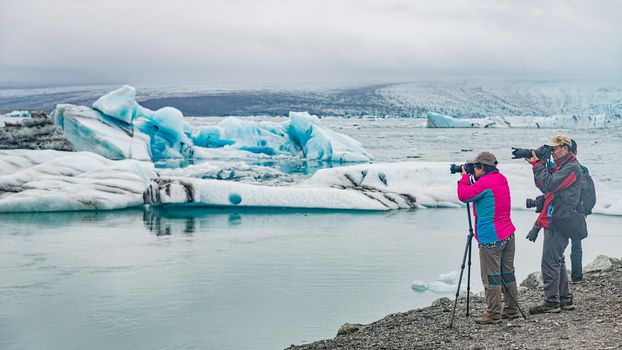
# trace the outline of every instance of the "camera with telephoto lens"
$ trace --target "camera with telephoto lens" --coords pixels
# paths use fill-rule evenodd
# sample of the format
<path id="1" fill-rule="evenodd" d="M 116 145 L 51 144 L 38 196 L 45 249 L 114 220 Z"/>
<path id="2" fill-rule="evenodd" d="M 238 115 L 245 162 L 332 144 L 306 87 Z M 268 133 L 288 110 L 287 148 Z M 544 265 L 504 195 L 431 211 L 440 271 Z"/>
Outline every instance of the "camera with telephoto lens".
<path id="1" fill-rule="evenodd" d="M 542 211 L 544 203 L 545 197 L 544 195 L 539 195 L 541 196 L 537 196 L 535 199 L 527 198 L 526 201 L 526 208 L 536 208 L 536 213 L 540 213 Z"/>
<path id="2" fill-rule="evenodd" d="M 461 167 L 464 166 L 465 168 L 465 172 L 470 175 L 474 175 L 474 164 L 468 163 L 466 163 L 462 165 L 451 164 L 450 167 L 450 173 L 453 174 L 457 173 L 461 173 L 462 171 Z"/>
<path id="3" fill-rule="evenodd" d="M 535 152 L 536 156 L 540 159 L 548 159 L 551 154 L 551 149 L 549 145 L 544 145 L 536 149 L 525 149 L 512 147 L 513 150 L 512 153 L 513 156 L 512 159 L 527 158 L 532 158 L 532 152 Z"/>

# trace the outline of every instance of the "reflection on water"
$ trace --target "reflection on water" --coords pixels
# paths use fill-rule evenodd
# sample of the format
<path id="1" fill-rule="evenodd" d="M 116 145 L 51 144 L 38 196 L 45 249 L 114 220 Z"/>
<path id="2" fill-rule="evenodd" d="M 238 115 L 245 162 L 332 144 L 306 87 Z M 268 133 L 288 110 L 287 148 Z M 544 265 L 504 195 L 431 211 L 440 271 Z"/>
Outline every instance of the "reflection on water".
<path id="1" fill-rule="evenodd" d="M 208 207 L 188 207 L 176 206 L 164 207 L 152 206 L 143 209 L 142 216 L 144 227 L 153 234 L 159 236 L 182 235 L 192 235 L 198 232 L 209 231 L 208 227 L 213 226 L 234 228 L 243 225 L 246 217 L 248 225 L 265 226 L 270 220 L 289 221 L 288 217 L 296 218 L 297 225 L 311 225 L 312 218 L 318 216 L 324 217 L 344 215 L 348 216 L 369 215 L 390 217 L 399 213 L 395 211 L 380 212 L 376 211 L 347 211 L 315 209 L 277 208 L 230 208 Z M 100 217 L 100 220 L 104 221 L 106 217 Z M 405 209 L 402 213 L 408 213 Z"/>

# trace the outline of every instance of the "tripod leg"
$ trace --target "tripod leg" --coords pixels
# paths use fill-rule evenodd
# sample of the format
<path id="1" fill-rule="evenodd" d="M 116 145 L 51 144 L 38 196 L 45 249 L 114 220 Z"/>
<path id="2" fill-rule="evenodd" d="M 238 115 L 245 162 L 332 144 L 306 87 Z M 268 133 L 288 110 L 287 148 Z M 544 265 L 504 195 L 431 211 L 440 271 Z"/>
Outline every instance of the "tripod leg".
<path id="1" fill-rule="evenodd" d="M 458 286 L 456 291 L 454 304 L 453 309 L 451 316 L 449 328 L 452 328 L 458 299 L 462 280 L 465 267 L 466 257 L 467 259 L 467 254 L 470 249 L 470 236 L 467 240 L 467 243 L 465 249 L 464 255 L 462 260 L 460 276 L 459 277 Z"/>
<path id="2" fill-rule="evenodd" d="M 466 205 L 469 227 L 469 234 L 467 239 L 468 253 L 468 260 L 467 283 L 467 295 L 466 312 L 466 316 L 469 316 L 470 302 L 470 298 L 471 266 L 472 262 L 471 258 L 472 254 L 472 247 L 473 229 L 471 218 L 470 204 L 468 202 Z"/>
<path id="3" fill-rule="evenodd" d="M 468 260 L 467 281 L 467 285 L 466 316 L 469 316 L 470 296 L 471 273 L 471 269 L 472 241 L 472 233 L 470 233 L 468 239 L 467 238 L 468 254 Z"/>
<path id="4" fill-rule="evenodd" d="M 508 294 L 513 301 L 516 305 L 524 319 L 527 320 L 527 318 L 525 314 L 518 303 L 514 296 L 512 294 L 509 288 L 503 279 L 503 277 L 502 276 L 501 281 Z"/>

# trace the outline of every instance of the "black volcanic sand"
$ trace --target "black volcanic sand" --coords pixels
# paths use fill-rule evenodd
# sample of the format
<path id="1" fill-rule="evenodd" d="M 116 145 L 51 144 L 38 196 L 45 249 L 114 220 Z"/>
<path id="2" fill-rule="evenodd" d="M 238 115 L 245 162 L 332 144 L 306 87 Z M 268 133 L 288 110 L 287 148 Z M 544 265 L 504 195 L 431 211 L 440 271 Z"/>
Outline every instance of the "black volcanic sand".
<path id="1" fill-rule="evenodd" d="M 529 315 L 528 308 L 542 302 L 543 296 L 542 288 L 522 289 L 519 295 L 519 303 L 527 315 L 527 320 L 520 318 L 494 325 L 478 325 L 474 323 L 471 316 L 467 318 L 464 314 L 466 299 L 459 299 L 453 330 L 448 328 L 453 302 L 428 307 L 390 315 L 369 325 L 360 326 L 359 330 L 349 334 L 337 335 L 334 339 L 324 340 L 301 346 L 292 345 L 289 349 L 304 349 L 308 350 L 323 349 L 622 349 L 622 262 L 615 260 L 612 268 L 606 271 L 586 273 L 583 282 L 572 285 L 575 301 L 576 309 L 555 314 Z M 484 300 L 480 297 L 471 297 L 471 314 L 480 315 L 484 309 Z"/>

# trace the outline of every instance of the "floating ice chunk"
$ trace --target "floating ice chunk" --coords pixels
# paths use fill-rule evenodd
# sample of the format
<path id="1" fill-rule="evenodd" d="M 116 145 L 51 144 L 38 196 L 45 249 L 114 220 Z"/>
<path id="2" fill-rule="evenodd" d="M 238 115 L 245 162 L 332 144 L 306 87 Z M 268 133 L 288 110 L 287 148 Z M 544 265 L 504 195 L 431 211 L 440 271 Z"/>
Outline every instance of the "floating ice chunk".
<path id="1" fill-rule="evenodd" d="M 415 207 L 419 208 L 458 207 L 465 205 L 457 199 L 456 185 L 457 175 L 450 175 L 445 162 L 402 162 L 382 164 L 364 164 L 319 170 L 309 179 L 299 184 L 276 188 L 247 184 L 239 188 L 243 184 L 232 184 L 228 181 L 220 181 L 169 177 L 169 181 L 183 180 L 185 185 L 193 188 L 192 192 L 196 194 L 194 205 L 232 206 L 228 199 L 229 194 L 234 192 L 242 195 L 241 206 L 349 209 L 372 210 L 385 210 Z M 533 176 L 530 168 L 522 164 L 507 164 L 500 167 L 501 172 L 506 176 L 512 190 L 512 209 L 524 209 L 525 198 L 532 198 L 538 194 L 533 184 Z M 602 214 L 622 215 L 622 194 L 620 190 L 607 189 L 597 181 L 598 200 L 593 212 Z M 156 192 L 164 192 L 166 187 L 156 185 L 150 189 Z M 158 204 L 157 200 L 152 203 Z"/>
<path id="2" fill-rule="evenodd" d="M 288 132 L 293 141 L 302 146 L 304 156 L 311 159 L 338 161 L 344 162 L 353 161 L 372 161 L 372 156 L 364 150 L 360 142 L 344 134 L 337 133 L 322 125 L 318 118 L 306 112 L 290 112 L 289 116 L 291 120 Z"/>
<path id="3" fill-rule="evenodd" d="M 93 110 L 85 107 L 66 105 L 59 105 L 53 114 L 58 124 L 78 150 L 89 150 L 113 159 L 128 158 L 145 159 L 146 153 L 154 161 L 172 158 L 190 158 L 209 157 L 213 152 L 200 151 L 201 148 L 221 148 L 277 157 L 297 157 L 302 154 L 309 159 L 344 162 L 349 161 L 368 161 L 372 158 L 362 147 L 360 143 L 348 136 L 337 133 L 323 126 L 317 117 L 304 113 L 290 113 L 290 120 L 278 123 L 272 122 L 253 122 L 232 117 L 225 119 L 215 126 L 196 128 L 184 121 L 182 112 L 172 107 L 166 107 L 153 111 L 139 105 L 136 101 L 136 89 L 126 85 L 99 98 L 93 105 Z M 136 134 L 141 144 L 139 157 L 134 157 L 129 146 L 134 144 Z M 129 135 L 130 141 L 119 133 L 110 130 L 116 128 Z M 219 152 L 218 157 L 229 152 Z M 142 152 L 146 148 L 149 152 Z"/>
<path id="4" fill-rule="evenodd" d="M 434 113 L 428 113 L 427 122 L 427 128 L 476 128 L 483 127 L 490 124 L 490 122 L 487 118 L 476 121 L 472 119 L 460 119 L 440 114 Z"/>
<path id="5" fill-rule="evenodd" d="M 151 160 L 150 138 L 133 126 L 113 119 L 89 107 L 64 104 L 59 104 L 50 116 L 55 119 L 56 124 L 62 129 L 65 135 L 78 151 L 88 151 L 96 153 L 110 159 L 124 159 Z"/>
<path id="6" fill-rule="evenodd" d="M 164 107 L 154 112 L 150 119 L 140 120 L 137 124 L 140 130 L 150 136 L 151 140 L 151 145 L 152 159 L 155 161 L 162 159 L 175 158 L 192 158 L 194 155 L 194 149 L 192 141 L 185 135 L 184 128 L 183 114 L 178 109 L 171 107 Z"/>
<path id="7" fill-rule="evenodd" d="M 411 289 L 412 289 L 417 292 L 424 292 L 428 290 L 429 290 L 429 283 L 419 280 L 414 280 L 411 285 Z"/>
<path id="8" fill-rule="evenodd" d="M 198 146 L 208 148 L 219 148 L 224 146 L 231 145 L 236 142 L 232 140 L 227 140 L 223 139 L 224 135 L 224 131 L 222 127 L 218 126 L 206 126 L 208 127 L 197 128 L 192 134 L 192 139 L 195 145 Z"/>
<path id="9" fill-rule="evenodd" d="M 290 120 L 278 123 L 274 122 L 258 122 L 244 120 L 233 117 L 226 118 L 217 125 L 198 128 L 191 134 L 195 145 L 206 148 L 218 148 L 233 149 L 272 156 L 297 157 L 301 155 L 306 158 L 311 159 L 341 162 L 356 161 L 369 161 L 373 158 L 365 151 L 360 143 L 348 136 L 337 133 L 323 126 L 317 117 L 304 113 L 290 112 Z"/>
<path id="10" fill-rule="evenodd" d="M 550 128 L 557 129 L 561 128 L 576 129 L 596 129 L 617 127 L 622 125 L 620 118 L 613 117 L 609 117 L 603 114 L 590 116 L 562 115 L 556 115 L 544 117 L 524 116 L 513 116 L 503 117 L 499 116 L 482 118 L 455 118 L 448 116 L 435 113 L 428 113 L 427 128 Z"/>
<path id="11" fill-rule="evenodd" d="M 222 130 L 222 136 L 219 143 L 230 143 L 229 147 L 254 153 L 266 154 L 271 156 L 285 154 L 292 156 L 300 152 L 290 140 L 285 127 L 283 123 L 265 122 L 256 122 L 243 120 L 233 117 L 229 117 L 220 122 L 218 125 Z"/>
<path id="12" fill-rule="evenodd" d="M 182 112 L 175 108 L 171 107 L 164 107 L 157 110 L 152 116 L 151 120 L 156 123 L 160 131 L 166 135 L 171 138 L 171 140 L 177 141 L 185 136 L 184 131 L 184 123 L 183 116 Z"/>
<path id="13" fill-rule="evenodd" d="M 104 114 L 129 124 L 135 116 L 137 107 L 136 98 L 136 91 L 134 87 L 125 85 L 124 86 L 101 97 L 93 104 L 93 108 Z"/>
<path id="14" fill-rule="evenodd" d="M 428 283 L 419 280 L 415 280 L 411 285 L 411 289 L 417 292 L 424 292 L 429 291 L 435 293 L 447 293 L 456 291 L 457 285 L 450 284 L 440 281 L 435 281 Z"/>
<path id="15" fill-rule="evenodd" d="M 418 207 L 457 207 L 463 204 L 457 200 L 455 180 L 457 176 L 449 174 L 446 162 L 412 162 L 381 164 L 361 164 L 353 166 L 321 170 L 304 182 L 292 185 L 288 176 L 261 168 L 224 163 L 214 164 L 205 163 L 185 169 L 159 170 L 161 177 L 154 172 L 152 164 L 133 161 L 112 161 L 93 153 L 20 150 L 1 150 L 0 155 L 0 211 L 32 211 L 110 209 L 141 205 L 143 197 L 147 204 L 165 205 L 170 204 L 183 205 L 309 208 L 368 210 L 385 210 Z M 499 168 L 508 179 L 512 193 L 512 209 L 524 209 L 525 198 L 534 196 L 537 192 L 533 186 L 531 169 L 523 164 L 509 164 Z M 593 212 L 612 215 L 622 215 L 622 193 L 595 182 L 599 197 Z M 438 283 L 452 284 L 457 276 L 452 273 L 439 276 Z M 430 287 L 442 289 L 443 285 L 431 283 Z"/>
<path id="16" fill-rule="evenodd" d="M 151 163 L 140 162 L 132 160 L 113 161 L 91 152 L 74 152 L 19 150 L 2 150 L 0 153 L 2 160 L 10 159 L 13 164 L 13 172 L 0 174 L 0 212 L 50 211 L 119 209 L 143 205 L 143 193 L 150 182 L 157 176 Z"/>
<path id="17" fill-rule="evenodd" d="M 450 271 L 452 272 L 445 273 L 441 273 L 438 278 L 437 280 L 443 282 L 450 284 L 456 284 L 458 283 L 459 275 L 457 271 Z"/>
<path id="18" fill-rule="evenodd" d="M 455 270 L 450 272 L 441 274 L 435 281 L 430 282 L 426 282 L 418 280 L 413 281 L 411 285 L 411 289 L 417 292 L 424 292 L 429 291 L 435 293 L 443 293 L 454 292 L 456 291 L 459 277 L 459 275 Z"/>
<path id="19" fill-rule="evenodd" d="M 359 192 L 340 189 L 323 187 L 287 186 L 276 187 L 250 184 L 238 182 L 206 179 L 180 178 L 173 177 L 167 178 L 161 177 L 152 183 L 145 195 L 148 204 L 178 204 L 227 207 L 228 206 L 261 207 L 300 208 L 340 209 L 365 210 L 388 210 L 386 205 Z"/>

